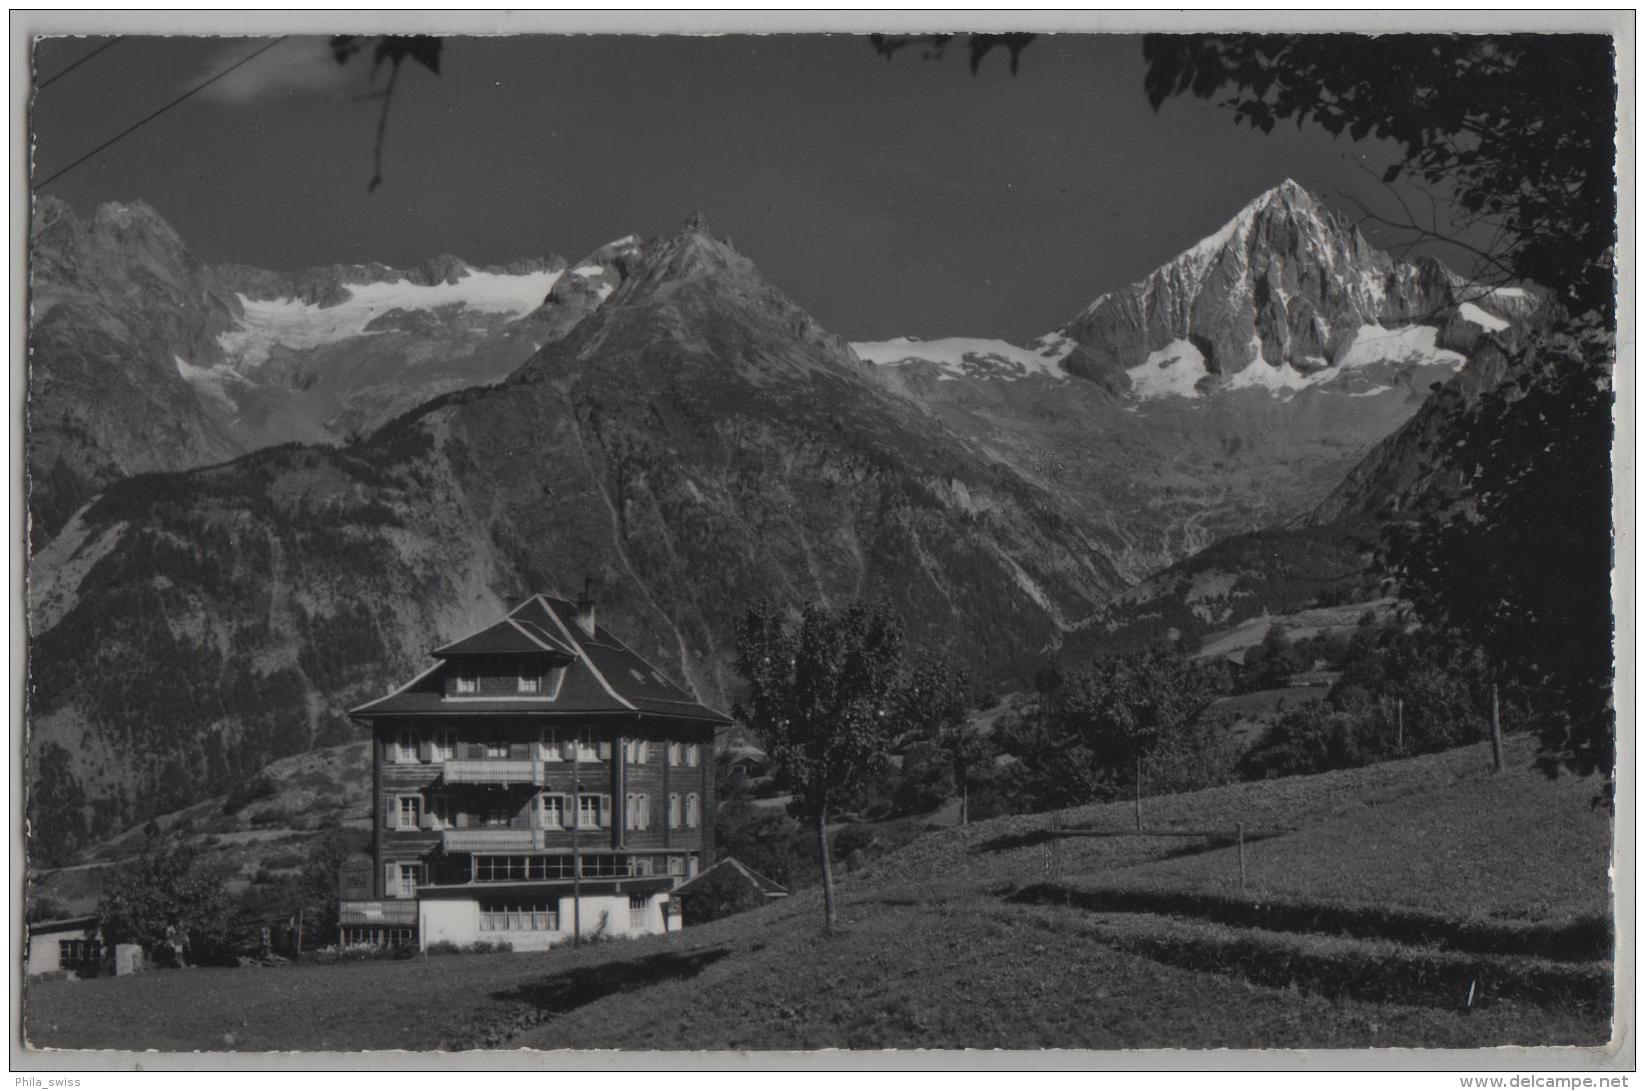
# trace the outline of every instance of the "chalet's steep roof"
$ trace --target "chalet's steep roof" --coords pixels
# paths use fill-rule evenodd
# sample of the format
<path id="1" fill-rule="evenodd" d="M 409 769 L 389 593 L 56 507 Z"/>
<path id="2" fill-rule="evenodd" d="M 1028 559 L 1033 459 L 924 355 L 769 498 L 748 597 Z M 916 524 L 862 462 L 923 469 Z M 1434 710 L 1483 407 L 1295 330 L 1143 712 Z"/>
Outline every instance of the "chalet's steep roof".
<path id="1" fill-rule="evenodd" d="M 509 617 L 469 636 L 435 649 L 432 654 L 440 658 L 469 654 L 523 654 L 551 652 L 564 657 L 574 657 L 576 653 L 568 646 L 535 623 Z"/>
<path id="2" fill-rule="evenodd" d="M 768 897 L 781 897 L 789 894 L 788 889 L 748 867 L 734 857 L 727 857 L 703 871 L 698 876 L 674 890 L 673 895 L 677 897 L 698 892 L 693 889 L 702 886 L 709 877 L 722 870 L 730 870 L 742 876 L 744 880 Z"/>
<path id="3" fill-rule="evenodd" d="M 504 619 L 474 635 L 436 649 L 434 654 L 444 659 L 471 653 L 554 652 L 569 660 L 560 689 L 553 699 L 533 698 L 467 699 L 460 705 L 444 698 L 445 662 L 438 663 L 387 696 L 350 710 L 353 715 L 364 715 L 497 714 L 501 713 L 560 716 L 600 713 L 638 713 L 725 723 L 729 717 L 700 703 L 601 626 L 588 634 L 577 622 L 577 607 L 568 601 L 537 595 L 520 604 Z"/>

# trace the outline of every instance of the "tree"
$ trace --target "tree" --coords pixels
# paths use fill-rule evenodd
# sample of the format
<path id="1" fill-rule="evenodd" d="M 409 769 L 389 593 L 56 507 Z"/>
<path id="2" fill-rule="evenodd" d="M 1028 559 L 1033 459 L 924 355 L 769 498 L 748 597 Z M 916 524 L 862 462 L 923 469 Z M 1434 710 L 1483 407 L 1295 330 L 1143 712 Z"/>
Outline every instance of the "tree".
<path id="1" fill-rule="evenodd" d="M 37 864 L 53 866 L 65 864 L 86 841 L 86 797 L 83 788 L 73 773 L 72 756 L 60 744 L 50 742 L 41 747 L 37 773 L 29 798 L 29 846 Z"/>
<path id="2" fill-rule="evenodd" d="M 973 704 L 969 675 L 956 665 L 952 653 L 936 654 L 924 653 L 914 659 L 904 679 L 899 701 L 901 721 L 918 737 L 934 743 L 944 756 L 960 799 L 960 824 L 968 824 L 970 789 L 976 770 L 993 758 L 994 748 L 989 739 L 978 730 L 969 717 Z"/>
<path id="3" fill-rule="evenodd" d="M 1188 659 L 1168 646 L 1128 655 L 1100 657 L 1083 670 L 1055 673 L 1056 688 L 1041 694 L 1037 713 L 1000 729 L 1001 746 L 1018 759 L 1015 770 L 1025 803 L 1034 807 L 1059 807 L 1114 797 L 1134 779 L 1137 762 L 1169 749 L 1187 751 L 1204 750 L 1190 735 L 1224 685 L 1216 668 Z"/>
<path id="4" fill-rule="evenodd" d="M 736 715 L 757 732 L 793 790 L 792 812 L 815 827 L 824 890 L 826 930 L 833 931 L 838 924 L 827 838 L 828 819 L 842 801 L 858 790 L 883 756 L 901 678 L 903 639 L 900 623 L 883 605 L 852 604 L 836 610 L 814 602 L 803 607 L 796 623 L 770 602 L 749 609 L 736 627 L 737 666 L 747 684 L 747 696 L 735 706 Z"/>
<path id="5" fill-rule="evenodd" d="M 1610 577 L 1612 564 L 1609 340 L 1596 333 L 1588 337 L 1553 335 L 1538 346 L 1523 372 L 1484 395 L 1475 411 L 1452 418 L 1441 442 L 1461 469 L 1467 488 L 1439 495 L 1389 534 L 1388 565 L 1428 621 L 1448 627 L 1482 649 L 1499 682 L 1516 683 L 1528 690 L 1542 727 L 1540 765 L 1546 772 L 1613 773 L 1615 721 L 1609 698 L 1614 667 Z"/>
<path id="6" fill-rule="evenodd" d="M 200 862 L 196 850 L 174 835 L 161 834 L 149 838 L 138 858 L 121 869 L 99 902 L 96 916 L 106 944 L 137 943 L 154 960 L 166 965 L 186 956 L 195 961 L 222 953 L 231 929 L 231 904 L 220 875 Z"/>

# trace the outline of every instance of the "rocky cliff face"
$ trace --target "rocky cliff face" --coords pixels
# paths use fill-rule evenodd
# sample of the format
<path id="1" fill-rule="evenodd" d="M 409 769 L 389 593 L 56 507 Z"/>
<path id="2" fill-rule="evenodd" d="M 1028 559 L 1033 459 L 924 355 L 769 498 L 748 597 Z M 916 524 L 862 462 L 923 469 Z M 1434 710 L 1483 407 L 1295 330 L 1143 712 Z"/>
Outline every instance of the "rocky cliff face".
<path id="1" fill-rule="evenodd" d="M 1098 374 L 1128 373 L 1137 392 L 1145 395 L 1160 386 L 1155 371 L 1171 371 L 1175 392 L 1208 391 L 1227 386 L 1297 387 L 1359 362 L 1378 333 L 1410 327 L 1433 327 L 1429 349 L 1458 347 L 1442 336 L 1447 319 L 1460 302 L 1461 282 L 1434 259 L 1397 260 L 1371 247 L 1352 223 L 1289 180 L 1250 203 L 1218 231 L 1140 282 L 1098 298 L 1060 332 L 1081 349 L 1078 363 Z"/>
<path id="2" fill-rule="evenodd" d="M 379 265 L 330 266 L 281 274 L 237 265 L 202 265 L 158 213 L 144 205 L 104 205 L 85 221 L 56 199 L 40 199 L 32 237 L 30 395 L 30 509 L 34 543 L 47 541 L 78 506 L 106 484 L 129 474 L 196 467 L 283 442 L 335 443 L 372 429 L 440 393 L 501 378 L 545 344 L 563 336 L 608 297 L 637 258 L 637 240 L 619 239 L 573 267 L 553 257 L 478 268 L 446 255 L 405 270 Z"/>
<path id="3" fill-rule="evenodd" d="M 121 799 L 128 820 L 281 755 L 347 737 L 341 710 L 402 680 L 424 662 L 427 648 L 489 620 L 527 592 L 577 589 L 587 576 L 604 586 L 602 614 L 642 652 L 714 703 L 727 699 L 731 622 L 749 601 L 886 597 L 924 645 L 949 644 L 986 675 L 1036 659 L 1059 631 L 1121 585 L 1106 532 L 1067 515 L 1042 486 L 979 455 L 944 423 L 882 386 L 875 373 L 699 224 L 657 244 L 599 310 L 501 384 L 454 392 L 346 447 L 280 447 L 186 475 L 158 475 L 115 483 L 38 556 L 31 586 L 33 743 L 64 742 L 90 795 Z"/>

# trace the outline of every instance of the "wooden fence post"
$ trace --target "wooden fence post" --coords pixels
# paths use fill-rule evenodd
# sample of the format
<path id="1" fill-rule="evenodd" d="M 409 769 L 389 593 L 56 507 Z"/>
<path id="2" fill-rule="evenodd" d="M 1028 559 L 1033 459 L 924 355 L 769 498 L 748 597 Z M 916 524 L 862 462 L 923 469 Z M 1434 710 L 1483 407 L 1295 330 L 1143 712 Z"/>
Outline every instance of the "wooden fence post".
<path id="1" fill-rule="evenodd" d="M 1051 882 L 1060 882 L 1061 876 L 1061 850 L 1062 838 L 1060 834 L 1062 824 L 1060 812 L 1053 812 L 1051 823 L 1052 832 L 1051 845 Z"/>
<path id="2" fill-rule="evenodd" d="M 1396 701 L 1397 730 L 1396 747 L 1402 753 L 1404 749 L 1403 740 L 1403 699 L 1399 697 Z"/>
<path id="3" fill-rule="evenodd" d="M 1141 803 L 1141 791 L 1142 759 L 1140 753 L 1136 759 L 1135 786 L 1135 794 L 1134 801 L 1136 830 L 1141 831 L 1143 827 Z"/>
<path id="4" fill-rule="evenodd" d="M 1493 759 L 1493 772 L 1499 772 L 1503 769 L 1501 728 L 1500 719 L 1499 689 L 1497 684 L 1493 682 L 1491 694 L 1491 716 Z"/>
<path id="5" fill-rule="evenodd" d="M 1247 875 L 1245 841 L 1244 831 L 1246 826 L 1241 821 L 1237 826 L 1237 832 L 1239 859 L 1240 891 L 1244 894 L 1247 884 Z"/>

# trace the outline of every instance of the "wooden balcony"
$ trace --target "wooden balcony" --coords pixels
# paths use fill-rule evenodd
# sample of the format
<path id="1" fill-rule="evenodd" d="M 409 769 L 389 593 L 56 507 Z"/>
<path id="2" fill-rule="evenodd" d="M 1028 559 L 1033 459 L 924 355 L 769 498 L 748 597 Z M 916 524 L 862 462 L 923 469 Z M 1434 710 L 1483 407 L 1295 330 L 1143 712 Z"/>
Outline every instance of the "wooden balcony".
<path id="1" fill-rule="evenodd" d="M 449 759 L 443 762 L 442 776 L 446 784 L 513 784 L 541 786 L 541 765 L 529 759 Z"/>
<path id="2" fill-rule="evenodd" d="M 442 834 L 442 847 L 445 852 L 465 852 L 469 851 L 498 852 L 530 851 L 541 847 L 538 831 L 527 828 L 483 828 L 460 830 L 445 830 Z"/>

